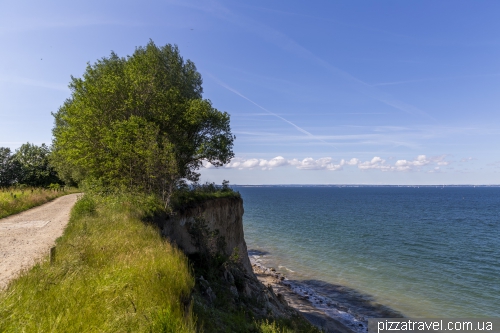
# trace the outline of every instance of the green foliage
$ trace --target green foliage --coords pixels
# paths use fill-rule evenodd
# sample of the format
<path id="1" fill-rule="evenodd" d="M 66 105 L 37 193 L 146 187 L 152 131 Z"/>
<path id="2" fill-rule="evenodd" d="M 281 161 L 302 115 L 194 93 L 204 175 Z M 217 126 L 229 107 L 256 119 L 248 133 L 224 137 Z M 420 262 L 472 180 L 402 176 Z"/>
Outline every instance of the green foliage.
<path id="1" fill-rule="evenodd" d="M 95 200 L 92 196 L 88 195 L 84 195 L 80 197 L 79 197 L 75 205 L 72 210 L 72 214 L 75 218 L 79 218 L 92 215 L 95 214 L 97 205 L 96 204 Z"/>
<path id="2" fill-rule="evenodd" d="M 13 158 L 19 165 L 20 169 L 20 174 L 17 180 L 18 183 L 24 184 L 30 186 L 47 186 L 52 183 L 56 183 L 60 182 L 56 172 L 49 163 L 50 149 L 44 144 L 38 146 L 28 143 L 24 144 L 18 149 L 16 151 Z"/>
<path id="3" fill-rule="evenodd" d="M 59 183 L 60 181 L 55 171 L 49 162 L 50 150 L 45 144 L 38 146 L 28 143 L 24 144 L 12 155 L 9 148 L 0 147 L 0 187 L 8 187 L 17 184 L 21 184 L 34 187 L 47 186 L 52 183 Z"/>
<path id="4" fill-rule="evenodd" d="M 261 322 L 259 326 L 260 329 L 262 333 L 293 333 L 293 331 L 285 328 L 281 328 L 274 322 L 270 323 L 268 320 L 264 320 L 266 321 Z"/>
<path id="5" fill-rule="evenodd" d="M 275 321 L 271 321 L 267 319 L 258 323 L 259 332 L 264 333 L 292 333 L 296 332 L 307 333 L 318 333 L 323 332 L 312 325 L 301 317 L 297 316 L 293 316 L 292 318 L 286 319 L 279 319 Z"/>
<path id="6" fill-rule="evenodd" d="M 0 147 L 0 187 L 7 187 L 11 186 L 17 182 L 20 175 L 20 166 L 18 162 L 14 159 L 10 149 L 5 147 Z"/>
<path id="7" fill-rule="evenodd" d="M 175 212 L 211 199 L 218 198 L 241 198 L 240 193 L 235 191 L 229 187 L 229 181 L 223 181 L 223 185 L 219 186 L 214 183 L 207 182 L 204 184 L 194 184 L 190 186 L 184 185 L 177 188 L 172 197 L 171 202 L 171 207 Z"/>
<path id="8" fill-rule="evenodd" d="M 159 195 L 167 207 L 172 193 L 179 179 L 197 180 L 200 175 L 196 172 L 201 166 L 202 161 L 206 160 L 217 166 L 223 165 L 234 156 L 232 150 L 234 138 L 231 133 L 228 114 L 213 108 L 209 100 L 202 99 L 201 77 L 193 63 L 182 59 L 176 46 L 168 45 L 158 48 L 151 40 L 147 46 L 137 48 L 131 57 L 121 58 L 114 53 L 88 66 L 82 78 L 72 78 L 70 85 L 73 94 L 55 114 L 53 163 L 64 179 L 71 178 L 79 182 L 85 179 L 99 180 L 104 186 L 125 187 Z"/>
<path id="9" fill-rule="evenodd" d="M 319 333 L 323 332 L 312 325 L 305 319 L 301 316 L 297 315 L 287 319 L 270 317 L 265 319 L 258 319 L 247 306 L 236 306 L 233 304 L 227 304 L 224 306 L 210 306 L 204 303 L 203 298 L 196 294 L 194 295 L 195 303 L 194 301 L 193 311 L 196 316 L 200 330 L 206 333 L 218 333 L 222 332 L 235 333 Z M 219 290 L 228 292 L 228 286 L 222 286 Z M 217 297 L 223 296 L 219 292 Z"/>
<path id="10" fill-rule="evenodd" d="M 0 332 L 195 332 L 195 324 L 189 304 L 190 295 L 194 285 L 194 280 L 187 259 L 181 251 L 175 248 L 161 238 L 157 229 L 141 221 L 147 211 L 141 204 L 151 199 L 137 195 L 107 196 L 90 196 L 86 195 L 77 202 L 63 236 L 57 240 L 56 260 L 52 265 L 47 261 L 38 264 L 11 283 L 5 291 L 0 291 Z"/>
<path id="11" fill-rule="evenodd" d="M 226 242 L 223 236 L 221 236 L 219 230 L 210 230 L 206 222 L 203 218 L 195 218 L 194 222 L 188 224 L 188 231 L 192 238 L 193 244 L 199 251 L 197 255 L 191 258 L 197 267 L 197 271 L 204 271 L 205 277 L 212 278 L 216 276 L 218 271 L 224 263 L 228 262 L 229 257 L 223 253 L 226 246 Z"/>
<path id="12" fill-rule="evenodd" d="M 55 183 L 51 183 L 48 187 L 48 189 L 55 190 L 53 191 L 58 191 L 61 187 L 61 185 L 56 183 L 54 184 Z"/>
<path id="13" fill-rule="evenodd" d="M 178 312 L 172 311 L 171 307 L 164 309 L 158 310 L 152 317 L 152 323 L 150 332 L 165 333 L 173 333 L 190 331 L 194 331 L 194 327 L 190 325 L 186 325 L 186 322 L 183 317 L 179 316 Z"/>

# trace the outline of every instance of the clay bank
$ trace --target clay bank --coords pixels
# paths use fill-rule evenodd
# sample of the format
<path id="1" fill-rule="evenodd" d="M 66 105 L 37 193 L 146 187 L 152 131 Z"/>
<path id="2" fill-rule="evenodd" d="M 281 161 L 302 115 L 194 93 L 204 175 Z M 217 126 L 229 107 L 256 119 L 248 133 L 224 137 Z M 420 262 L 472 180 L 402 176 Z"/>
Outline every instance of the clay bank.
<path id="1" fill-rule="evenodd" d="M 285 284 L 284 277 L 272 270 L 263 271 L 261 267 L 251 264 L 249 258 L 243 230 L 243 200 L 238 196 L 228 198 L 216 198 L 188 205 L 168 216 L 158 217 L 155 222 L 160 227 L 162 235 L 174 243 L 190 257 L 197 256 L 201 252 L 206 251 L 200 243 L 196 230 L 200 231 L 200 224 L 206 233 L 224 240 L 220 249 L 227 258 L 237 254 L 239 263 L 238 267 L 230 266 L 223 267 L 218 283 L 214 279 L 210 282 L 203 276 L 196 276 L 198 287 L 209 303 L 216 304 L 214 290 L 221 287 L 229 289 L 233 298 L 232 302 L 236 305 L 251 299 L 255 300 L 244 304 L 255 314 L 264 316 L 271 314 L 275 317 L 289 318 L 295 316 L 305 317 L 311 323 L 326 332 L 334 332 L 351 333 L 357 331 L 329 317 L 316 309 L 305 299 L 293 293 Z"/>

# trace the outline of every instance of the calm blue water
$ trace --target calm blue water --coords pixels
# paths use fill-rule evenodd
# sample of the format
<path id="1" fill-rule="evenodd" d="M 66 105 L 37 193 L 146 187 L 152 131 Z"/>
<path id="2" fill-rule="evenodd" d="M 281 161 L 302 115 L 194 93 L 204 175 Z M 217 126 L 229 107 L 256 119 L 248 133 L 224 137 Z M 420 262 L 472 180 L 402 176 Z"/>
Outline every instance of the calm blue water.
<path id="1" fill-rule="evenodd" d="M 245 236 L 251 257 L 267 267 L 275 267 L 293 281 L 334 302 L 339 306 L 352 312 L 360 311 L 369 316 L 380 316 L 380 303 L 408 317 L 500 317 L 500 188 L 496 187 L 328 187 L 255 187 L 233 186 L 242 194 L 245 209 L 244 220 Z"/>

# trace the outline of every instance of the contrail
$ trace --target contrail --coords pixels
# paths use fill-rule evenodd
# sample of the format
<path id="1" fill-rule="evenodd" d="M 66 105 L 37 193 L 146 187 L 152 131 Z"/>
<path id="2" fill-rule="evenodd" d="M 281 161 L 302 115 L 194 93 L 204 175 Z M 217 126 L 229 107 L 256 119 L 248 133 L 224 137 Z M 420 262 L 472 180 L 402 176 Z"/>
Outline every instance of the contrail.
<path id="1" fill-rule="evenodd" d="M 214 76 L 209 73 L 206 73 L 220 85 L 226 89 L 243 98 L 269 114 L 274 116 L 291 125 L 299 131 L 315 139 L 324 143 L 331 144 L 327 142 L 316 137 L 316 136 L 302 128 L 298 126 L 292 122 L 265 108 L 247 97 L 231 87 L 226 84 Z"/>
<path id="2" fill-rule="evenodd" d="M 353 84 L 355 89 L 361 93 L 380 102 L 399 110 L 413 115 L 417 114 L 435 120 L 432 116 L 416 107 L 397 100 L 390 95 L 377 89 L 375 85 L 371 85 L 343 70 L 332 65 L 328 62 L 317 56 L 312 52 L 285 34 L 275 29 L 257 21 L 236 14 L 217 1 L 210 1 L 211 7 L 203 7 L 187 5 L 183 2 L 176 2 L 178 5 L 189 6 L 216 16 L 221 19 L 240 26 L 260 36 L 265 40 L 274 44 L 285 51 L 290 52 L 301 58 L 307 59 L 326 69 L 331 73 L 342 77 Z M 246 99 L 267 112 L 272 113 L 239 93 L 236 94 Z M 274 115 L 291 124 L 305 134 L 304 129 L 300 129 L 296 125 L 274 114 Z M 226 86 L 226 88 L 236 93 L 235 91 Z"/>

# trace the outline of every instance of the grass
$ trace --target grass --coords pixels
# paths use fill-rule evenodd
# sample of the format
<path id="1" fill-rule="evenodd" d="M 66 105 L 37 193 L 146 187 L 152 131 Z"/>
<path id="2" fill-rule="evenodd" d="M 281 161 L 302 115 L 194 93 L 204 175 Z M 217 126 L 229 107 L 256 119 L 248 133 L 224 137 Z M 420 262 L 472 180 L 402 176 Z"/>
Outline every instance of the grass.
<path id="1" fill-rule="evenodd" d="M 210 280 L 210 285 L 216 295 L 216 299 L 215 304 L 210 304 L 202 294 L 198 285 L 194 293 L 193 311 L 196 316 L 198 326 L 205 333 L 223 333 L 221 332 L 233 333 L 321 333 L 321 331 L 309 323 L 306 319 L 299 315 L 295 315 L 289 318 L 278 318 L 274 317 L 270 314 L 266 317 L 253 312 L 256 300 L 248 299 L 242 299 L 238 302 L 231 302 L 232 296 L 228 286 L 220 276 L 217 280 Z"/>
<path id="2" fill-rule="evenodd" d="M 200 326 L 205 333 L 211 333 L 209 332 L 220 333 L 224 332 L 231 333 L 321 333 L 322 331 L 312 325 L 302 317 L 297 315 L 290 318 L 276 318 L 258 319 L 247 309 L 243 308 L 223 309 L 216 307 L 210 308 L 202 304 L 198 296 L 194 305 L 194 311 Z"/>
<path id="3" fill-rule="evenodd" d="M 248 332 L 265 333 L 320 332 L 301 317 L 285 319 L 257 316 L 250 311 L 244 303 L 236 304 L 228 300 L 232 297 L 229 288 L 220 274 L 220 267 L 212 267 L 214 274 L 203 271 L 206 277 L 213 276 L 211 284 L 217 294 L 217 304 L 209 304 L 201 294 L 193 276 L 204 266 L 194 261 L 190 262 L 182 252 L 162 239 L 156 227 L 143 221 L 150 220 L 161 205 L 157 199 L 141 195 L 115 195 L 104 197 L 87 194 L 79 198 L 71 213 L 70 221 L 62 237 L 56 241 L 56 261 L 52 264 L 47 260 L 24 272 L 4 290 L 0 292 L 0 332 L 191 332 Z M 222 197 L 232 196 L 236 194 L 224 193 Z M 201 195 L 192 197 L 200 199 Z"/>
<path id="4" fill-rule="evenodd" d="M 128 196 L 101 198 L 86 196 L 79 199 L 72 211 L 70 221 L 64 234 L 56 243 L 56 262 L 52 265 L 47 261 L 38 264 L 11 283 L 6 290 L 0 293 L 0 332 L 195 332 L 195 324 L 189 303 L 194 281 L 188 261 L 182 252 L 163 240 L 156 229 L 142 221 L 156 207 L 153 199 L 141 196 Z"/>
<path id="5" fill-rule="evenodd" d="M 25 188 L 21 189 L 17 188 L 0 188 L 0 218 L 15 214 L 43 204 L 56 198 L 67 194 L 79 192 L 74 188 L 62 188 L 58 190 L 38 188 Z"/>

